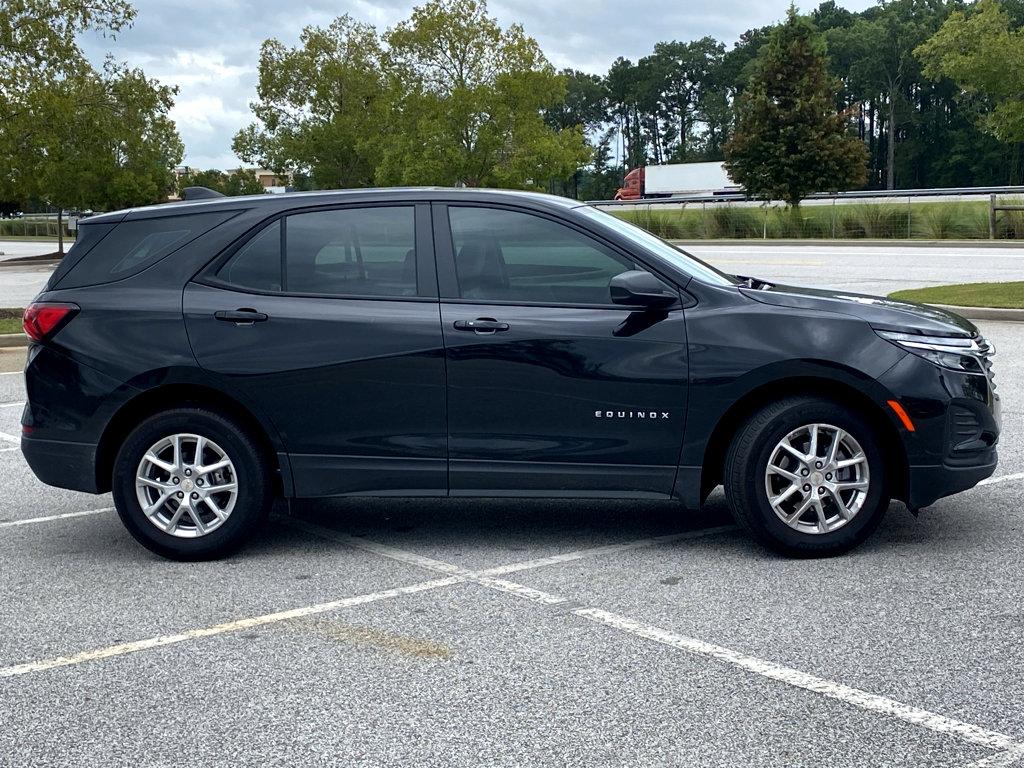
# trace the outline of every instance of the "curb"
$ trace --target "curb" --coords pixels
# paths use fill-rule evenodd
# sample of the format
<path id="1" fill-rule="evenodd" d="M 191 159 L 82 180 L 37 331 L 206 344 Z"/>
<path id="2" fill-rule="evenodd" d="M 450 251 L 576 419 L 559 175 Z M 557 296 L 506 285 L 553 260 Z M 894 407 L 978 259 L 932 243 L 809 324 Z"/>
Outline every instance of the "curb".
<path id="1" fill-rule="evenodd" d="M 990 320 L 1016 322 L 1024 322 L 1024 309 L 1012 309 L 976 307 L 965 307 L 937 304 L 931 304 L 931 306 L 954 313 L 971 320 Z"/>
<path id="2" fill-rule="evenodd" d="M 13 334 L 0 334 L 0 348 L 26 347 L 28 344 L 28 337 L 22 333 L 15 333 Z"/>

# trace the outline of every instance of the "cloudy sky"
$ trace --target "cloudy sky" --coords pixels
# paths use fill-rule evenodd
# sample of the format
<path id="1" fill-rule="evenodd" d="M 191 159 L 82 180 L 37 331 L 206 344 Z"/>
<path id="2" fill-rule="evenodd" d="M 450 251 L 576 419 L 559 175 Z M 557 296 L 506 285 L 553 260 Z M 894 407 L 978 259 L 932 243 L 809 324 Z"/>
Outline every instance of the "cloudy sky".
<path id="1" fill-rule="evenodd" d="M 272 37 L 294 46 L 304 25 L 324 25 L 345 12 L 382 30 L 407 17 L 416 1 L 403 0 L 136 0 L 138 15 L 134 26 L 113 40 L 90 34 L 81 42 L 89 55 L 98 65 L 107 52 L 132 65 L 142 67 L 149 76 L 181 88 L 172 114 L 185 144 L 185 164 L 201 168 L 230 168 L 240 164 L 229 148 L 235 131 L 250 122 L 249 101 L 255 98 L 258 49 L 264 39 Z M 509 0 L 490 0 L 489 10 L 503 25 L 519 21 L 537 41 L 553 64 L 602 74 L 618 55 L 635 60 L 651 51 L 655 42 L 668 39 L 688 40 L 710 35 L 731 45 L 743 31 L 778 20 L 784 15 L 790 0 Z M 839 4 L 853 11 L 873 5 L 875 0 L 839 0 Z M 805 11 L 818 5 L 817 0 L 798 3 Z"/>

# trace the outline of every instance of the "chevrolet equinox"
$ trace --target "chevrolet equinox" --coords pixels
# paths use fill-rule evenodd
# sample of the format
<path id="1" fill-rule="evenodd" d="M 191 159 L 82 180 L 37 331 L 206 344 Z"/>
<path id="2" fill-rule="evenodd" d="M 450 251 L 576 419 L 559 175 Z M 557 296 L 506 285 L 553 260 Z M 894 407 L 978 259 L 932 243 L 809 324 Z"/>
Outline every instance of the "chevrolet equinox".
<path id="1" fill-rule="evenodd" d="M 787 555 L 830 555 L 848 550 L 873 533 L 893 497 L 915 511 L 993 474 L 1000 418 L 990 363 L 992 348 L 969 321 L 938 309 L 873 297 L 792 287 L 725 274 L 624 220 L 575 201 L 537 194 L 463 189 L 387 189 L 224 198 L 200 189 L 198 199 L 100 215 L 82 222 L 78 240 L 23 317 L 29 337 L 21 449 L 40 481 L 93 494 L 111 491 L 124 526 L 148 549 L 172 559 L 212 558 L 236 550 L 266 516 L 274 497 L 401 496 L 539 497 L 673 499 L 693 511 L 721 484 L 735 518 L 759 541 Z"/>

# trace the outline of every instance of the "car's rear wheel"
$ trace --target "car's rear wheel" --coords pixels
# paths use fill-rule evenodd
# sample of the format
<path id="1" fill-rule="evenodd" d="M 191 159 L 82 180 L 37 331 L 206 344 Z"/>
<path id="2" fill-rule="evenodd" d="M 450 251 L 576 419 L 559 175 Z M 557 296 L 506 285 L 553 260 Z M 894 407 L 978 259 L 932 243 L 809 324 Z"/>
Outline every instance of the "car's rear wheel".
<path id="1" fill-rule="evenodd" d="M 161 556 L 179 560 L 199 560 L 220 557 L 236 551 L 254 532 L 270 508 L 271 496 L 266 460 L 256 443 L 241 427 L 220 414 L 202 408 L 178 408 L 150 417 L 137 426 L 123 443 L 114 464 L 113 489 L 116 508 L 127 529 L 141 544 Z"/>
<path id="2" fill-rule="evenodd" d="M 883 457 L 873 428 L 859 413 L 832 401 L 808 397 L 794 397 L 771 403 L 753 414 L 738 430 L 725 459 L 725 489 L 732 514 L 758 541 L 783 554 L 794 556 L 825 556 L 843 553 L 864 541 L 878 527 L 889 502 Z"/>

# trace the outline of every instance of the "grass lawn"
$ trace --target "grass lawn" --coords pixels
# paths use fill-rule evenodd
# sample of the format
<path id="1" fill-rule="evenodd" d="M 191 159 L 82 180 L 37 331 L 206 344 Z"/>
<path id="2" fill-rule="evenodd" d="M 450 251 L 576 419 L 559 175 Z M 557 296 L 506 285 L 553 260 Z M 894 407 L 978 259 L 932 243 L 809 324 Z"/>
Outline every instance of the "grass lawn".
<path id="1" fill-rule="evenodd" d="M 1003 283 L 980 283 L 951 285 L 898 291 L 890 294 L 890 298 L 930 304 L 943 304 L 956 306 L 1024 309 L 1024 282 L 1005 282 Z"/>
<path id="2" fill-rule="evenodd" d="M 10 309 L 0 308 L 0 334 L 20 333 L 22 330 L 22 323 L 21 319 L 23 310 L 19 308 L 12 308 Z"/>

